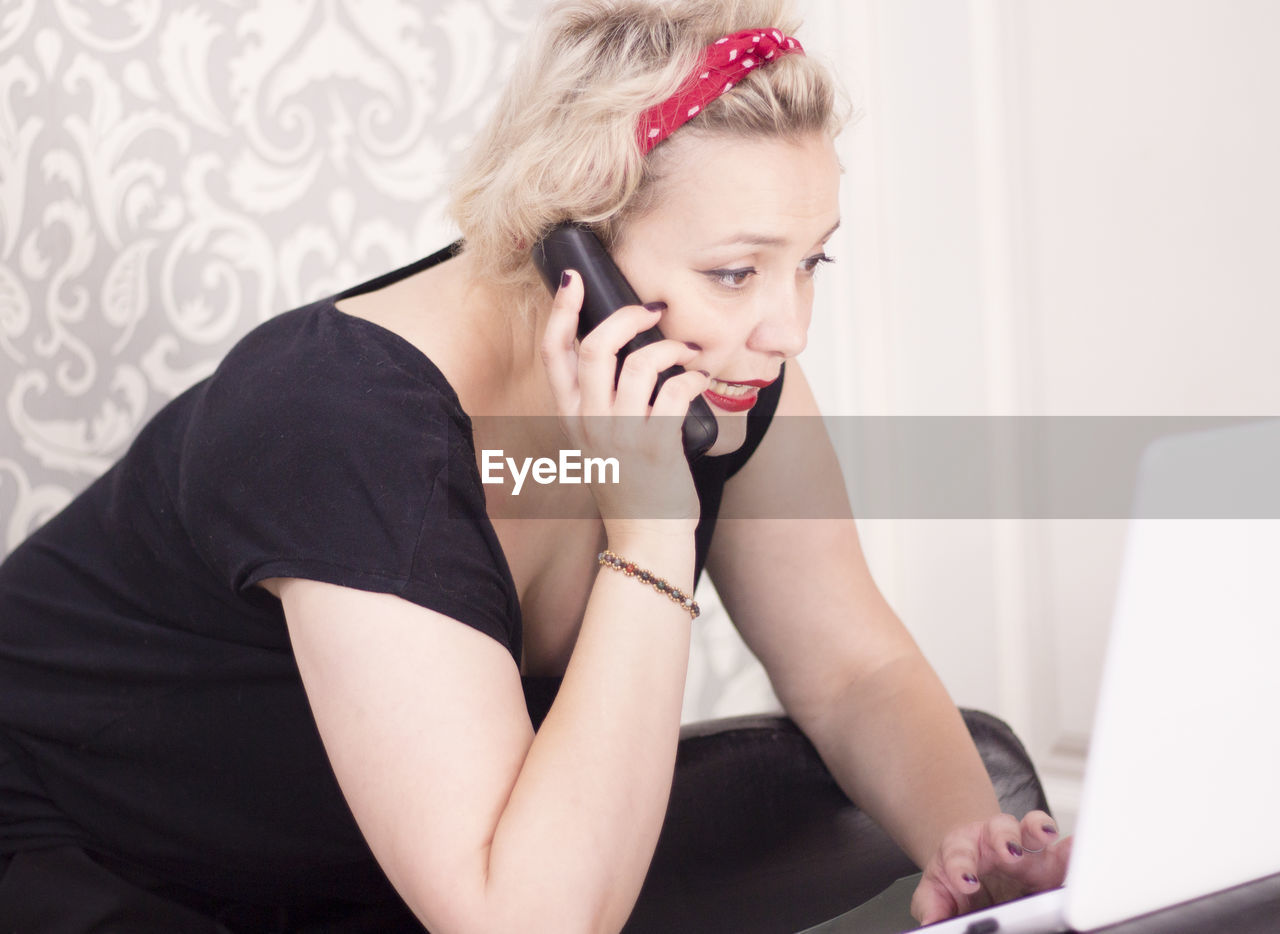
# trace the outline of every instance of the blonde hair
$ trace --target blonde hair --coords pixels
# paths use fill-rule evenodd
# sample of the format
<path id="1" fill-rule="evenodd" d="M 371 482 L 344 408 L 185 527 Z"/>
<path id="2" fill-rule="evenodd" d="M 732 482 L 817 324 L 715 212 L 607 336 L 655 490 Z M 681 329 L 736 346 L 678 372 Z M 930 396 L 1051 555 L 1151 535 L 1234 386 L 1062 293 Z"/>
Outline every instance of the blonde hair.
<path id="1" fill-rule="evenodd" d="M 472 147 L 451 192 L 450 212 L 479 271 L 508 296 L 515 312 L 526 315 L 546 294 L 530 259 L 529 248 L 557 224 L 571 220 L 591 225 L 610 248 L 624 222 L 652 206 L 656 182 L 662 177 L 667 142 L 642 157 L 636 138 L 639 115 L 679 91 L 710 43 L 738 30 L 772 27 L 790 35 L 797 25 L 787 0 L 565 0 L 549 7 L 487 124 Z M 706 107 L 674 135 L 697 133 L 793 138 L 815 132 L 837 133 L 845 120 L 835 83 L 825 66 L 809 56 L 792 54 L 754 71 Z"/>

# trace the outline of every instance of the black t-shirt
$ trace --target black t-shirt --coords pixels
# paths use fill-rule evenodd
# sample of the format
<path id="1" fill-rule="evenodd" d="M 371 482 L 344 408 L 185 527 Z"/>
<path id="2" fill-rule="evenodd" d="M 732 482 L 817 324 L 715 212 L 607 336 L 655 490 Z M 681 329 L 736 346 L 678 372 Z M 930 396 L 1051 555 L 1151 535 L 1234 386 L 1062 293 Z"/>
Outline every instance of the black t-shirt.
<path id="1" fill-rule="evenodd" d="M 279 602 L 255 584 L 270 577 L 299 577 L 395 595 L 452 617 L 501 641 L 520 664 L 521 618 L 515 586 L 485 507 L 468 418 L 443 375 L 416 347 L 384 328 L 336 309 L 340 298 L 379 288 L 449 258 L 450 247 L 394 273 L 267 321 L 234 347 L 212 376 L 172 401 L 145 427 L 125 457 L 0 564 L 0 854 L 70 841 L 127 875 L 165 879 L 174 892 L 267 904 L 365 903 L 394 898 L 344 802 L 310 714 Z M 697 535 L 697 570 L 703 567 L 724 484 L 757 446 L 777 404 L 780 381 L 766 389 L 748 419 L 748 442 L 731 456 L 701 459 L 693 470 L 703 509 Z M 559 679 L 525 679 L 526 699 L 536 726 L 552 701 Z"/>

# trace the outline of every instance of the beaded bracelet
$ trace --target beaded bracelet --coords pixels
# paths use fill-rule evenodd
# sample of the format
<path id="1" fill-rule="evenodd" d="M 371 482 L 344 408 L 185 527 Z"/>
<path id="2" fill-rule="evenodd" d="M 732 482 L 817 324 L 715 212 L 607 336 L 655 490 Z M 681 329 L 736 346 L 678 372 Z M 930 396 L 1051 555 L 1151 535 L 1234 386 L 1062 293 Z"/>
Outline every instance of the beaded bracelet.
<path id="1" fill-rule="evenodd" d="M 618 570 L 629 577 L 634 577 L 645 583 L 649 584 L 688 611 L 692 619 L 696 619 L 700 614 L 700 608 L 696 602 L 677 588 L 646 570 L 637 567 L 632 563 L 626 561 L 614 552 L 607 549 L 598 554 L 598 564 Z"/>

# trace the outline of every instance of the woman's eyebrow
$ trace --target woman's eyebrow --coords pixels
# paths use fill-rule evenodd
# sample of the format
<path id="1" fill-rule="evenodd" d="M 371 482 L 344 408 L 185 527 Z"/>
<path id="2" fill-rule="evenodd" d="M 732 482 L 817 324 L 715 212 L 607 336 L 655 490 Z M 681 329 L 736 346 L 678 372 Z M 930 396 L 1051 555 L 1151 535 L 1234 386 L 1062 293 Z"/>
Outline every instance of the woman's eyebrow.
<path id="1" fill-rule="evenodd" d="M 731 245 L 745 245 L 767 247 L 777 247 L 786 245 L 786 239 L 778 236 L 747 232 L 743 232 L 726 238 L 712 245 L 713 249 Z M 817 242 L 822 242 L 829 238 L 840 225 L 840 221 L 838 219 L 835 224 L 819 238 Z"/>

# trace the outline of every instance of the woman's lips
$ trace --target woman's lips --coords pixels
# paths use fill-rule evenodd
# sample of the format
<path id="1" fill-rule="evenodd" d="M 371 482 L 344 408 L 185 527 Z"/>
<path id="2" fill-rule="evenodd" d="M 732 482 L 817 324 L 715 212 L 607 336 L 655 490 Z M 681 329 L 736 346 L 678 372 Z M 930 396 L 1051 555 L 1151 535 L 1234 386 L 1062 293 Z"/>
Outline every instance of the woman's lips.
<path id="1" fill-rule="evenodd" d="M 772 380 L 753 380 L 737 382 L 724 381 L 713 378 L 709 387 L 702 395 L 712 404 L 723 410 L 730 412 L 742 412 L 750 409 L 756 402 L 759 389 L 769 385 Z"/>

